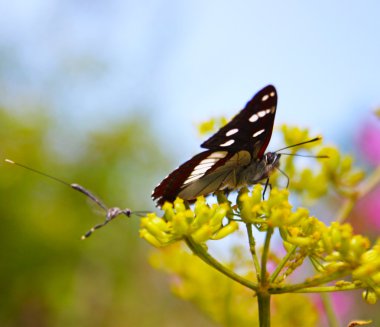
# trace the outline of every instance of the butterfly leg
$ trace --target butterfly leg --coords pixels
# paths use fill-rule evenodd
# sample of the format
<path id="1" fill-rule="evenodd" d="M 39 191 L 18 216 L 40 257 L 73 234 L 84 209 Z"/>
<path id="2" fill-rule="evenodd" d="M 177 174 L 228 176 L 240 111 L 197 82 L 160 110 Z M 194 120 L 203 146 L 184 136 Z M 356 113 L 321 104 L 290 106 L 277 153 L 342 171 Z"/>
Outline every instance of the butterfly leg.
<path id="1" fill-rule="evenodd" d="M 268 187 L 269 187 L 269 191 L 271 191 L 272 187 L 272 186 L 269 182 L 269 178 L 267 178 L 265 184 L 262 196 L 262 200 L 265 200 L 265 194 Z"/>
<path id="2" fill-rule="evenodd" d="M 290 187 L 289 186 L 289 182 L 290 180 L 288 175 L 282 170 L 280 168 L 276 167 L 276 168 L 287 180 L 286 188 Z"/>
<path id="3" fill-rule="evenodd" d="M 224 190 L 224 194 L 227 198 L 228 197 L 231 191 L 231 189 L 226 189 Z"/>
<path id="4" fill-rule="evenodd" d="M 228 188 L 221 190 L 219 190 L 213 193 L 214 197 L 215 195 L 219 204 L 222 203 L 229 202 L 228 197 L 231 191 L 231 189 L 226 189 Z"/>

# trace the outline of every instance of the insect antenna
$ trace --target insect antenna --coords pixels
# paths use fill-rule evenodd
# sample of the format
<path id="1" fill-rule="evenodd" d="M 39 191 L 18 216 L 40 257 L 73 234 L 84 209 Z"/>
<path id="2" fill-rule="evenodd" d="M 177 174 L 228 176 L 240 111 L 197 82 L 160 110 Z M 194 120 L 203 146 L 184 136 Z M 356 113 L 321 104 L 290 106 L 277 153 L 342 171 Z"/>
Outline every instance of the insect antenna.
<path id="1" fill-rule="evenodd" d="M 280 151 L 291 148 L 310 143 L 318 141 L 322 139 L 323 138 L 318 136 L 312 139 L 299 143 L 289 146 L 279 149 L 273 152 L 280 155 L 284 155 L 300 157 L 315 158 L 329 158 L 329 156 L 325 155 L 307 155 L 292 153 L 288 153 L 278 152 Z M 290 187 L 289 186 L 290 180 L 288 175 L 282 170 L 278 167 L 274 167 L 287 179 L 287 184 L 286 188 Z"/>
<path id="2" fill-rule="evenodd" d="M 285 153 L 278 152 L 280 151 L 291 148 L 306 144 L 311 143 L 318 141 L 322 139 L 323 138 L 319 136 L 312 139 L 299 143 L 282 148 L 275 151 L 273 152 L 283 155 L 296 156 L 301 157 L 320 158 L 329 158 L 329 156 L 325 155 L 305 155 L 301 154 Z"/>
<path id="3" fill-rule="evenodd" d="M 278 153 L 280 151 L 294 147 L 306 144 L 311 143 L 318 141 L 322 139 L 323 138 L 319 136 L 317 137 L 316 137 L 312 139 L 302 142 L 295 144 L 279 149 L 273 152 Z"/>
<path id="4" fill-rule="evenodd" d="M 325 155 L 304 155 L 300 154 L 286 153 L 279 153 L 277 154 L 292 156 L 300 157 L 313 158 L 329 158 L 329 156 Z"/>
<path id="5" fill-rule="evenodd" d="M 81 238 L 83 240 L 91 236 L 94 231 L 105 226 L 112 220 L 121 215 L 129 217 L 133 214 L 138 216 L 142 216 L 150 211 L 132 211 L 128 208 L 122 209 L 115 207 L 108 208 L 100 199 L 91 192 L 84 187 L 76 183 L 69 183 L 65 181 L 51 175 L 45 173 L 38 170 L 22 164 L 9 159 L 5 159 L 5 162 L 24 168 L 33 172 L 51 179 L 56 181 L 69 187 L 83 194 L 99 206 L 105 213 L 106 217 L 104 222 L 96 225 L 84 234 Z"/>

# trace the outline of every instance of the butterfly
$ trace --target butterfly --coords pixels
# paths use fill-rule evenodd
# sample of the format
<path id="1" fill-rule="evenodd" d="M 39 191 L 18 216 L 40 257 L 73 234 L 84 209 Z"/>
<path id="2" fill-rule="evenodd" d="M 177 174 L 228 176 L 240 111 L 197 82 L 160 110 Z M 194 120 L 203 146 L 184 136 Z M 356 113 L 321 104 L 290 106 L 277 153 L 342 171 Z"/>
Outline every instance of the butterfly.
<path id="1" fill-rule="evenodd" d="M 200 146 L 206 150 L 196 155 L 169 174 L 152 192 L 152 197 L 160 208 L 166 201 L 172 202 L 178 197 L 191 202 L 201 195 L 205 196 L 220 190 L 230 191 L 258 183 L 269 178 L 270 174 L 279 167 L 279 161 L 281 154 L 274 152 L 265 152 L 271 138 L 277 106 L 277 93 L 274 86 L 268 85 L 256 93 L 241 111 L 228 123 Z"/>

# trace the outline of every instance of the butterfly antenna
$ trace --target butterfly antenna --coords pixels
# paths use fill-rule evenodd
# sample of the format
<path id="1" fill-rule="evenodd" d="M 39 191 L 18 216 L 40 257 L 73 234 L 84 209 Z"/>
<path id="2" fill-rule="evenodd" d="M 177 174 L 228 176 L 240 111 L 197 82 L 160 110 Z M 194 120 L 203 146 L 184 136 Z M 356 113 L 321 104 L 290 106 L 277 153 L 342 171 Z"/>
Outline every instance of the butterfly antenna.
<path id="1" fill-rule="evenodd" d="M 285 155 L 301 157 L 314 158 L 329 158 L 329 156 L 325 155 L 304 155 L 300 154 L 286 153 L 279 153 L 277 154 Z"/>
<path id="2" fill-rule="evenodd" d="M 298 146 L 306 144 L 311 143 L 318 141 L 322 139 L 323 138 L 319 136 L 314 138 L 310 140 L 309 140 L 299 143 L 292 145 L 279 149 L 273 152 L 275 152 L 276 153 L 283 150 Z"/>

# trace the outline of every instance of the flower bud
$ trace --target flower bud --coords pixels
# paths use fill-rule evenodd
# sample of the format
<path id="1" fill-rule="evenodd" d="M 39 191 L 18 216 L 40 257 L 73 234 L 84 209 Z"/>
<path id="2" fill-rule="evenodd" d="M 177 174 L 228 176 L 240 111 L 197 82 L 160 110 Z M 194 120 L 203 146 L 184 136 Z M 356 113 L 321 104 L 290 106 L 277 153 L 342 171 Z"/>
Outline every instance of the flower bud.
<path id="1" fill-rule="evenodd" d="M 197 215 L 196 215 L 192 224 L 192 225 L 194 228 L 198 228 L 205 224 L 208 224 L 211 218 L 210 212 L 210 208 L 206 206 L 204 206 L 198 210 Z"/>
<path id="2" fill-rule="evenodd" d="M 186 209 L 185 205 L 184 204 L 184 200 L 180 198 L 177 197 L 175 201 L 174 202 L 174 208 L 177 213 L 183 211 L 187 210 Z"/>
<path id="3" fill-rule="evenodd" d="M 212 231 L 209 225 L 203 225 L 197 230 L 191 234 L 191 236 L 196 243 L 202 243 L 206 241 L 211 238 L 212 232 Z"/>
<path id="4" fill-rule="evenodd" d="M 369 304 L 376 304 L 377 300 L 377 296 L 375 292 L 371 289 L 365 289 L 362 294 L 362 298 Z"/>
<path id="5" fill-rule="evenodd" d="M 238 229 L 238 223 L 234 221 L 231 221 L 225 226 L 218 230 L 211 238 L 211 239 L 216 240 L 221 239 L 231 234 Z"/>
<path id="6" fill-rule="evenodd" d="M 354 254 L 355 258 L 359 259 L 360 256 L 367 250 L 370 245 L 369 240 L 366 238 L 360 235 L 356 235 L 352 237 L 350 241 L 350 249 Z"/>
<path id="7" fill-rule="evenodd" d="M 155 247 L 159 247 L 163 246 L 156 238 L 145 229 L 141 229 L 143 230 L 140 230 L 140 237 L 144 239 L 149 243 Z"/>
<path id="8" fill-rule="evenodd" d="M 356 185 L 363 180 L 363 179 L 365 175 L 363 171 L 356 171 L 351 173 L 350 173 L 345 180 L 345 184 L 348 186 L 352 187 Z"/>
<path id="9" fill-rule="evenodd" d="M 171 221 L 175 213 L 174 214 L 173 205 L 174 204 L 167 202 L 166 201 L 162 207 L 163 212 L 164 210 L 164 214 L 163 218 L 167 221 Z"/>
<path id="10" fill-rule="evenodd" d="M 173 234 L 175 234 L 177 236 L 181 236 L 186 235 L 189 229 L 189 225 L 186 220 L 186 216 L 185 213 L 181 212 L 174 216 L 172 222 Z"/>
<path id="11" fill-rule="evenodd" d="M 217 207 L 215 205 L 214 208 L 216 209 L 213 215 L 210 220 L 210 224 L 212 227 L 216 227 L 219 229 L 220 225 L 221 226 L 223 218 L 226 216 L 227 212 L 227 206 L 223 205 L 221 205 Z"/>

